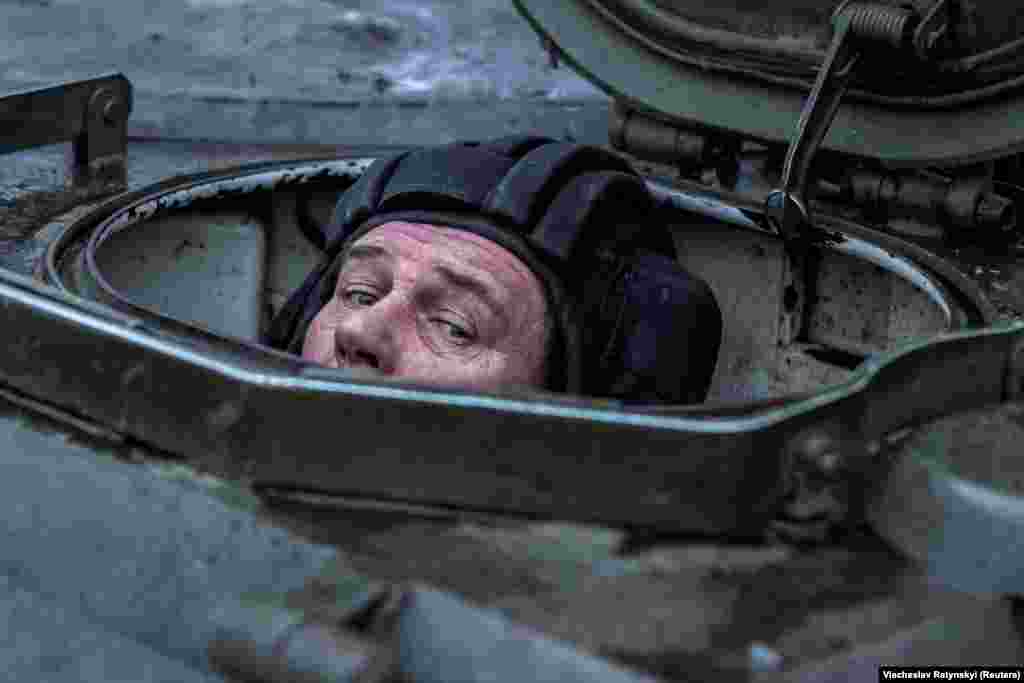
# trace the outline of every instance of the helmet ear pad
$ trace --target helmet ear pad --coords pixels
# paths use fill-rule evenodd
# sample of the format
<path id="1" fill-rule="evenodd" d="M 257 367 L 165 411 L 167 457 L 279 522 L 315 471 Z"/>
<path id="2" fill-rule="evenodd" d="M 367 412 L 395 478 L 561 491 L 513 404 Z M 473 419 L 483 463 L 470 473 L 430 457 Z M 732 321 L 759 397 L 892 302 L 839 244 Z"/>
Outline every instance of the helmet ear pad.
<path id="1" fill-rule="evenodd" d="M 583 172 L 568 181 L 553 200 L 530 235 L 529 240 L 531 244 L 562 264 L 566 276 L 578 283 L 581 268 L 600 246 L 611 249 L 627 248 L 639 238 L 642 232 L 665 232 L 664 228 L 655 224 L 643 225 L 642 217 L 653 218 L 654 203 L 643 181 L 635 175 L 615 171 Z M 674 257 L 675 253 L 673 248 L 669 256 Z"/>
<path id="2" fill-rule="evenodd" d="M 689 347 L 683 338 L 688 323 L 672 320 L 676 315 L 698 315 L 710 353 L 693 357 L 717 359 L 718 339 L 713 332 L 721 317 L 707 287 L 678 267 L 673 240 L 644 181 L 623 158 L 607 150 L 535 137 L 507 137 L 488 143 L 459 143 L 407 152 L 378 160 L 340 197 L 330 224 L 322 228 L 326 257 L 279 312 L 266 336 L 270 345 L 298 353 L 310 323 L 331 295 L 345 248 L 375 226 L 394 219 L 461 228 L 489 238 L 518 256 L 542 280 L 554 324 L 547 389 L 624 398 L 643 396 L 659 401 L 680 402 L 685 397 L 672 377 L 699 379 L 691 368 L 669 363 L 664 374 L 655 371 L 659 360 Z M 672 291 L 664 306 L 647 300 L 667 286 Z M 642 310 L 658 322 L 653 326 L 629 313 Z"/>
<path id="3" fill-rule="evenodd" d="M 671 404 L 692 404 L 704 401 L 710 388 L 721 345 L 723 325 L 721 311 L 709 285 L 679 266 L 678 262 L 656 251 L 638 245 L 633 251 L 615 253 L 604 251 L 596 258 L 586 288 L 586 295 L 579 305 L 583 363 L 587 369 L 582 388 L 585 394 L 617 399 L 626 403 Z"/>
<path id="4" fill-rule="evenodd" d="M 582 366 L 581 393 L 636 403 L 692 404 L 705 400 L 721 348 L 722 314 L 709 286 L 680 267 L 675 246 L 668 228 L 668 217 L 658 208 L 641 177 L 631 174 L 605 171 L 578 175 L 564 185 L 530 238 L 542 250 L 561 261 L 574 303 L 575 327 L 578 331 Z"/>

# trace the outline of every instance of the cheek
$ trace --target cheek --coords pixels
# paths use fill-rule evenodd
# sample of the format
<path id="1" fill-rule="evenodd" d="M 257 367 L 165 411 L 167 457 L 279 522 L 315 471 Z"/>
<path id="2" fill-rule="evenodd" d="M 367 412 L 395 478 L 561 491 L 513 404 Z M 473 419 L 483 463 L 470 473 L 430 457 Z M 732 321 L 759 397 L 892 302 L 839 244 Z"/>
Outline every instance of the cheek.
<path id="1" fill-rule="evenodd" d="M 523 357 L 524 371 L 528 376 L 530 384 L 534 386 L 541 386 L 545 383 L 547 372 L 546 362 L 549 341 L 548 336 L 555 333 L 554 329 L 548 332 L 546 320 L 542 317 L 533 324 L 528 333 L 523 335 L 527 346 L 523 350 Z"/>
<path id="2" fill-rule="evenodd" d="M 529 315 L 524 315 L 520 318 L 523 322 L 516 326 L 517 333 L 510 334 L 503 349 L 503 371 L 510 379 L 518 384 L 540 387 L 544 384 L 546 377 L 546 369 L 545 365 L 547 346 L 547 335 L 545 318 L 542 309 L 537 306 L 537 310 L 529 311 Z"/>
<path id="3" fill-rule="evenodd" d="M 543 353 L 534 354 L 525 354 L 517 350 L 509 352 L 493 351 L 469 363 L 461 363 L 453 364 L 446 368 L 443 376 L 449 377 L 452 383 L 467 389 L 485 391 L 499 390 L 513 386 L 526 386 L 539 388 L 543 386 L 545 376 L 543 370 Z"/>
<path id="4" fill-rule="evenodd" d="M 311 323 L 304 340 L 302 350 L 302 358 L 321 364 L 331 364 L 334 359 L 334 329 L 331 316 L 331 305 L 329 302 L 315 317 Z"/>

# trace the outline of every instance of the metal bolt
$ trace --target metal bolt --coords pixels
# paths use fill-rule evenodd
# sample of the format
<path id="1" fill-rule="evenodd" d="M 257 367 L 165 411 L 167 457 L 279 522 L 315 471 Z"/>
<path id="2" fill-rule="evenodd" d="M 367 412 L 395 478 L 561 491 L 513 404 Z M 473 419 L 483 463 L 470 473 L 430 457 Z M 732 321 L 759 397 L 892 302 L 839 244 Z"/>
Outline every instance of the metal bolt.
<path id="1" fill-rule="evenodd" d="M 980 196 L 975 212 L 977 223 L 980 228 L 993 228 L 1005 230 L 1012 229 L 1016 223 L 1015 211 L 1013 202 L 1009 199 L 994 193 L 986 192 Z"/>
<path id="2" fill-rule="evenodd" d="M 101 118 L 108 126 L 125 121 L 128 116 L 127 103 L 112 90 L 107 87 L 100 87 L 93 92 L 88 102 L 88 108 L 89 116 Z"/>
<path id="3" fill-rule="evenodd" d="M 843 460 L 839 445 L 835 439 L 825 431 L 816 429 L 803 433 L 794 443 L 793 453 L 802 461 L 812 466 L 821 473 L 827 476 L 833 476 L 841 469 Z"/>
<path id="4" fill-rule="evenodd" d="M 838 468 L 841 461 L 841 457 L 837 450 L 828 450 L 819 455 L 816 465 L 826 474 L 833 474 Z"/>
<path id="5" fill-rule="evenodd" d="M 112 125 L 123 121 L 127 118 L 126 109 L 122 100 L 118 97 L 114 96 L 103 106 L 102 115 L 106 123 Z"/>

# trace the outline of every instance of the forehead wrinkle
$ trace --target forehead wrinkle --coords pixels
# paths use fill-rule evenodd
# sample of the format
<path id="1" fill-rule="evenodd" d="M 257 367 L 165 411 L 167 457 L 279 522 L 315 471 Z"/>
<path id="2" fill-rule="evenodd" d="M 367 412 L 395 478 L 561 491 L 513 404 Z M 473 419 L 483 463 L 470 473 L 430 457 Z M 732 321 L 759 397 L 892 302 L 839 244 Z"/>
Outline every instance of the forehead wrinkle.
<path id="1" fill-rule="evenodd" d="M 514 254 L 501 245 L 474 233 L 447 226 L 421 223 L 390 222 L 375 227 L 360 238 L 350 250 L 360 256 L 385 257 L 391 265 L 419 259 L 406 251 L 406 246 L 424 247 L 429 252 L 428 273 L 439 275 L 450 284 L 475 294 L 489 307 L 507 319 L 511 312 L 505 308 L 516 301 L 524 305 L 530 297 L 517 298 L 514 294 L 523 288 L 531 289 L 531 284 L 539 284 L 533 272 Z M 542 314 L 547 309 L 542 287 L 539 291 Z M 496 268 L 504 273 L 501 278 L 491 270 Z"/>
<path id="2" fill-rule="evenodd" d="M 391 256 L 396 245 L 401 252 L 401 246 L 393 243 L 390 237 L 398 237 L 398 242 L 407 241 L 435 249 L 441 248 L 443 243 L 447 243 L 447 249 L 468 266 L 483 273 L 489 273 L 488 269 L 494 265 L 495 252 L 509 257 L 508 264 L 513 272 L 521 278 L 530 278 L 535 277 L 531 270 L 519 257 L 497 242 L 469 231 L 438 224 L 414 223 L 395 221 L 376 226 L 360 238 L 356 243 L 357 247 L 364 245 L 373 247 L 375 252 Z M 386 247 L 375 243 L 385 241 Z M 483 261 L 474 265 L 473 261 Z"/>
<path id="3" fill-rule="evenodd" d="M 502 304 L 507 297 L 501 296 L 498 289 L 486 282 L 486 278 L 481 278 L 465 269 L 459 268 L 443 262 L 434 262 L 432 272 L 436 274 L 449 285 L 458 289 L 471 293 L 484 303 L 497 315 L 505 317 L 506 313 Z"/>

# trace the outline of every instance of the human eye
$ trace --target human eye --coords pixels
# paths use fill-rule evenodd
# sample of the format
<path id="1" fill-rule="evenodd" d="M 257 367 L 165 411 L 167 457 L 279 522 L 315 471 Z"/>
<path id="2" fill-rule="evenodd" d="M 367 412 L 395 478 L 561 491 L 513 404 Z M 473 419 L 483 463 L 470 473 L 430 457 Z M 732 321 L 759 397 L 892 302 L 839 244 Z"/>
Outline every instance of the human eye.
<path id="1" fill-rule="evenodd" d="M 342 288 L 340 294 L 342 299 L 345 303 L 355 307 L 365 307 L 372 306 L 378 299 L 377 293 L 370 288 L 365 286 L 348 286 Z"/>
<path id="2" fill-rule="evenodd" d="M 471 325 L 453 316 L 440 316 L 433 318 L 432 322 L 437 326 L 447 342 L 457 346 L 465 346 L 473 343 L 476 339 L 476 335 Z"/>

